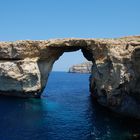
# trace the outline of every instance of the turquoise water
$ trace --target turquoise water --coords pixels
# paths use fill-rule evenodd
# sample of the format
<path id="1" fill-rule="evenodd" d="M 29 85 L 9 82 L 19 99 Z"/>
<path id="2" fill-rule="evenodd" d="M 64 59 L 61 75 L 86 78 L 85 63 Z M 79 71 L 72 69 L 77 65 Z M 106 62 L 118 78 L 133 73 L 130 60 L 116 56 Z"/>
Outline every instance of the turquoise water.
<path id="1" fill-rule="evenodd" d="M 48 86 L 46 88 L 41 99 L 26 99 L 10 98 L 0 97 L 0 140 L 125 140 L 132 139 L 131 135 L 136 133 L 140 133 L 140 122 L 127 119 L 123 119 L 108 111 L 94 102 L 90 96 L 88 89 L 88 84 L 89 74 L 77 74 L 58 72 L 52 72 L 49 78 Z"/>

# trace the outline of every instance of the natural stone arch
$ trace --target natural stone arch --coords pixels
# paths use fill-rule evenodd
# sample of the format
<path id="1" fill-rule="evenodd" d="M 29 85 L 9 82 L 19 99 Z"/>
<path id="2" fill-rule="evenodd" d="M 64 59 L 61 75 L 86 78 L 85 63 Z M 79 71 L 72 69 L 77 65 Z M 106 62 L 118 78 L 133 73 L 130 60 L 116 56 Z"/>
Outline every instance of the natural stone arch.
<path id="1" fill-rule="evenodd" d="M 139 108 L 140 106 L 140 89 L 140 84 L 135 81 L 139 81 L 140 74 L 139 73 L 139 60 L 140 38 L 138 35 L 133 37 L 128 37 L 116 39 L 58 39 L 42 41 L 27 41 L 5 42 L 1 42 L 0 45 L 0 94 L 3 95 L 23 97 L 40 97 L 42 91 L 45 87 L 50 72 L 52 68 L 54 62 L 65 52 L 77 51 L 77 50 L 81 49 L 85 58 L 93 63 L 92 71 L 90 81 L 90 90 L 93 96 L 97 98 L 98 102 L 103 105 L 108 107 L 113 110 L 123 114 L 135 117 L 140 118 Z M 137 91 L 136 93 L 133 87 L 137 87 Z M 132 89 L 135 93 L 132 94 Z M 129 108 L 131 105 L 131 109 Z"/>

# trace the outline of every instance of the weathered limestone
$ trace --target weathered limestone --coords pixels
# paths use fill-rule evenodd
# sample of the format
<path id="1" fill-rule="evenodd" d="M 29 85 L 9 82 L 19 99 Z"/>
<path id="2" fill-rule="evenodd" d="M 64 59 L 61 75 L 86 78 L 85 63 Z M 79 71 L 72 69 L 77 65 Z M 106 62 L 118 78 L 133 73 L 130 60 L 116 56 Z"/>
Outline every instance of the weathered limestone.
<path id="1" fill-rule="evenodd" d="M 36 92 L 39 92 L 41 88 L 40 81 L 41 81 L 40 72 L 37 65 L 36 60 L 30 60 L 26 59 L 26 60 L 11 61 L 3 60 L 5 61 L 0 61 L 0 94 L 12 96 L 21 96 L 25 97 L 28 96 L 35 97 L 33 96 L 38 96 L 38 93 Z M 26 94 L 21 94 L 24 92 Z M 34 95 L 33 93 L 34 91 Z"/>
<path id="2" fill-rule="evenodd" d="M 58 50 L 52 48 L 51 50 L 45 45 L 50 42 L 48 41 L 18 41 L 14 42 L 1 42 L 0 45 L 0 94 L 5 95 L 11 96 L 26 97 L 40 97 L 41 93 L 43 90 L 46 84 L 48 77 L 49 73 L 51 70 L 53 64 L 58 58 L 62 53 L 62 49 Z"/>
<path id="3" fill-rule="evenodd" d="M 93 63 L 91 75 L 90 80 L 90 89 L 91 93 L 97 100 L 101 104 L 119 113 L 137 118 L 140 118 L 140 36 L 134 36 L 130 37 L 127 37 L 115 39 L 60 39 L 41 41 L 27 41 L 5 42 L 0 42 L 0 94 L 3 95 L 25 97 L 40 97 L 41 93 L 46 85 L 49 74 L 52 68 L 53 64 L 64 52 L 75 51 L 81 49 L 85 58 Z"/>
<path id="4" fill-rule="evenodd" d="M 99 58 L 95 53 L 95 62 L 93 65 L 92 69 L 92 73 L 90 85 L 92 95 L 97 99 L 99 103 L 109 108 L 114 111 L 122 114 L 127 116 L 131 116 L 136 118 L 140 118 L 140 37 L 127 37 L 129 38 L 124 38 L 117 40 L 112 40 L 108 42 L 107 43 L 104 47 L 104 51 L 98 52 L 103 55 Z M 102 48 L 102 45 L 100 45 L 100 48 Z"/>

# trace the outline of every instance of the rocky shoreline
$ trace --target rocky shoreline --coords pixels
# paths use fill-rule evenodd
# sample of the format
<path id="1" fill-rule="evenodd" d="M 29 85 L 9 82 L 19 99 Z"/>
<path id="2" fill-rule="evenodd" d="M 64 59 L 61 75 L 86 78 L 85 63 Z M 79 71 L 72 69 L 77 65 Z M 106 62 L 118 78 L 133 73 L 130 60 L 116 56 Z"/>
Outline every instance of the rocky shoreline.
<path id="1" fill-rule="evenodd" d="M 63 39 L 59 39 L 40 41 L 27 41 L 5 42 L 0 42 L 0 95 L 12 96 L 25 97 L 40 97 L 42 92 L 46 85 L 48 78 L 50 72 L 55 61 L 65 52 L 70 52 L 74 51 L 81 50 L 84 56 L 87 60 L 92 62 L 92 67 L 90 79 L 90 91 L 93 97 L 97 99 L 98 103 L 114 111 L 124 115 L 140 119 L 140 36 L 131 36 L 129 37 L 118 38 L 112 39 L 81 39 L 73 38 Z"/>

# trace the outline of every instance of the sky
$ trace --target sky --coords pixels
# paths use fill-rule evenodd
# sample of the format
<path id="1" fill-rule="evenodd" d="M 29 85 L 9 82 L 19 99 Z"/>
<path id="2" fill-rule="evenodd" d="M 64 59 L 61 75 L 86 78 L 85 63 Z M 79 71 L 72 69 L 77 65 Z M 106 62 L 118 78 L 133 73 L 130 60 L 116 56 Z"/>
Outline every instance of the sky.
<path id="1" fill-rule="evenodd" d="M 83 38 L 110 38 L 126 36 L 131 35 L 140 35 L 140 0 L 0 0 L 0 41 L 30 40 L 43 40 L 55 38 L 66 38 L 70 37 Z M 84 57 L 83 57 L 81 52 L 75 52 L 73 53 L 65 53 L 56 63 L 53 68 L 54 71 L 67 71 L 70 66 L 85 61 Z"/>

